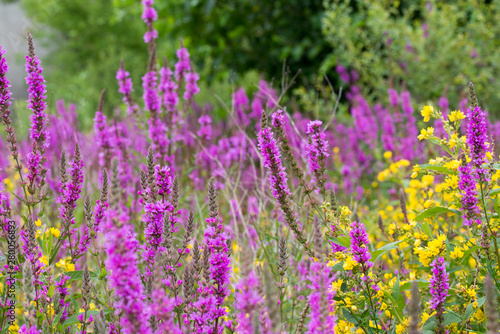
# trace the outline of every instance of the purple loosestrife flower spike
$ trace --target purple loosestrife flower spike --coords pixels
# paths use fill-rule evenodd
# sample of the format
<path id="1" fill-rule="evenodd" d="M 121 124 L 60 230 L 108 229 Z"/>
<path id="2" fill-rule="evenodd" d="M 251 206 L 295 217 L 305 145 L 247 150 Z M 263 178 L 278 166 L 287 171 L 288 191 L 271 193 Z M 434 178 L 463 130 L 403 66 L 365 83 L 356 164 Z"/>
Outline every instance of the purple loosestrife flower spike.
<path id="1" fill-rule="evenodd" d="M 446 270 L 446 263 L 443 257 L 440 257 L 432 262 L 431 267 L 432 275 L 429 280 L 430 284 L 430 294 L 431 292 L 430 309 L 437 311 L 436 312 L 437 323 L 436 334 L 445 334 L 446 332 L 444 328 L 444 319 L 443 315 L 445 310 L 444 305 L 448 294 L 449 284 L 449 276 Z"/>
<path id="2" fill-rule="evenodd" d="M 488 170 L 482 167 L 482 165 L 488 162 L 486 155 L 489 150 L 486 143 L 487 141 L 486 116 L 479 106 L 468 109 L 468 123 L 466 140 L 471 152 L 471 161 L 475 168 L 479 181 L 483 182 L 488 181 Z"/>
<path id="3" fill-rule="evenodd" d="M 152 144 L 152 148 L 155 153 L 156 158 L 162 161 L 166 157 L 168 150 L 168 139 L 166 133 L 168 129 L 160 117 L 161 110 L 160 99 L 157 89 L 157 75 L 155 67 L 154 53 L 153 51 L 148 68 L 148 72 L 142 77 L 143 83 L 143 97 L 146 110 L 150 112 L 150 118 L 148 121 L 149 134 Z"/>
<path id="4" fill-rule="evenodd" d="M 368 271 L 366 270 L 374 265 L 370 262 L 371 254 L 368 249 L 369 240 L 365 229 L 364 225 L 355 221 L 351 225 L 351 229 L 349 233 L 351 241 L 351 247 L 354 259 L 363 267 L 363 271 Z"/>
<path id="5" fill-rule="evenodd" d="M 137 111 L 137 106 L 134 102 L 131 95 L 133 91 L 133 85 L 132 80 L 128 71 L 125 71 L 123 58 L 121 61 L 121 65 L 119 69 L 116 74 L 116 78 L 118 82 L 119 86 L 119 91 L 123 96 L 123 101 L 127 107 L 127 111 L 131 114 Z"/>
<path id="6" fill-rule="evenodd" d="M 461 212 L 462 210 L 463 226 L 470 226 L 474 223 L 479 224 L 481 223 L 480 216 L 480 209 L 478 205 L 478 196 L 476 188 L 476 182 L 473 176 L 473 171 L 469 163 L 466 162 L 465 156 L 462 156 L 462 162 L 458 169 L 459 173 L 459 180 L 458 187 L 460 191 L 462 205 Z"/>
<path id="7" fill-rule="evenodd" d="M 21 334 L 42 334 L 42 330 L 37 330 L 36 326 L 32 326 L 30 327 L 25 324 L 23 324 L 19 329 L 18 333 Z"/>
<path id="8" fill-rule="evenodd" d="M 7 135 L 5 140 L 11 145 L 10 150 L 13 157 L 16 161 L 18 158 L 18 149 L 17 142 L 14 130 L 12 126 L 11 112 L 10 107 L 12 99 L 10 89 L 11 86 L 9 81 L 6 77 L 9 69 L 6 59 L 4 57 L 5 51 L 0 45 L 0 115 L 2 122 L 5 126 L 5 131 Z"/>
<path id="9" fill-rule="evenodd" d="M 221 325 L 222 320 L 218 323 L 219 318 L 224 317 L 225 312 L 222 306 L 226 297 L 230 295 L 229 284 L 230 286 L 231 263 L 229 256 L 229 249 L 227 245 L 227 241 L 230 237 L 223 230 L 222 219 L 215 217 L 210 217 L 206 220 L 208 225 L 205 231 L 205 244 L 210 251 L 210 278 L 213 282 L 212 289 L 212 293 L 215 298 L 216 303 L 215 322 L 214 328 L 216 328 L 215 333 L 218 333 L 223 326 Z"/>
<path id="10" fill-rule="evenodd" d="M 160 70 L 160 81 L 159 90 L 163 95 L 162 103 L 165 109 L 170 113 L 175 113 L 176 109 L 179 99 L 177 94 L 177 90 L 178 86 L 172 78 L 172 74 L 173 74 L 172 70 L 168 67 L 162 67 Z"/>
<path id="11" fill-rule="evenodd" d="M 187 72 L 191 71 L 191 67 L 189 59 L 189 53 L 187 49 L 182 46 L 182 41 L 181 44 L 181 48 L 177 50 L 176 54 L 179 60 L 178 61 L 175 65 L 175 78 L 178 83 L 182 82 L 184 79 Z"/>
<path id="12" fill-rule="evenodd" d="M 273 136 L 273 133 L 269 127 L 265 127 L 258 133 L 258 147 L 260 151 L 263 165 L 269 170 L 269 180 L 272 193 L 277 201 L 285 216 L 286 221 L 300 243 L 303 244 L 306 250 L 311 257 L 314 257 L 315 255 L 298 224 L 297 220 L 289 202 L 290 191 L 287 184 L 287 175 L 285 169 L 282 164 L 280 152 L 278 148 L 277 143 Z"/>
<path id="13" fill-rule="evenodd" d="M 308 326 L 308 333 L 317 334 L 330 334 L 335 326 L 336 319 L 333 315 L 334 311 L 334 292 L 330 289 L 334 278 L 331 278 L 331 269 L 321 262 L 313 262 L 311 268 L 309 276 L 310 284 L 312 291 L 308 298 L 311 313 L 310 316 L 311 319 Z"/>
<path id="14" fill-rule="evenodd" d="M 55 307 L 60 309 L 61 310 L 62 310 L 61 320 L 63 321 L 67 319 L 69 317 L 68 313 L 68 309 L 70 305 L 70 301 L 65 301 L 65 299 L 69 294 L 68 281 L 70 277 L 64 274 L 60 276 L 59 281 L 56 281 L 54 284 L 56 288 L 57 292 L 59 296 L 59 305 L 56 304 Z"/>
<path id="15" fill-rule="evenodd" d="M 84 175 L 83 168 L 84 164 L 81 158 L 79 146 L 77 143 L 75 146 L 75 152 L 74 161 L 70 163 L 69 174 L 70 178 L 67 182 L 62 181 L 60 185 L 62 193 L 61 200 L 61 206 L 59 210 L 60 216 L 63 222 L 63 226 L 65 227 L 65 232 L 71 234 L 71 227 L 75 222 L 73 214 L 76 207 L 76 202 L 81 196 L 81 192 L 83 187 Z"/>
<path id="16" fill-rule="evenodd" d="M 284 128 L 285 122 L 285 114 L 283 110 L 278 110 L 272 114 L 272 124 L 276 131 L 277 138 L 279 142 L 283 152 L 285 160 L 289 163 L 293 174 L 298 180 L 300 185 L 305 188 L 306 193 L 310 193 L 312 191 L 306 184 L 304 178 L 304 174 L 298 165 L 290 147 L 289 140 Z"/>
<path id="17" fill-rule="evenodd" d="M 195 72 L 188 72 L 190 73 L 186 73 L 185 77 L 186 81 L 184 96 L 184 100 L 188 101 L 192 100 L 193 96 L 199 93 L 200 90 L 197 84 L 197 82 L 199 79 L 199 75 Z"/>
<path id="18" fill-rule="evenodd" d="M 32 181 L 30 185 L 33 186 L 34 179 L 38 179 L 40 188 L 45 184 L 45 178 L 47 171 L 45 164 L 47 160 L 45 153 L 48 146 L 48 132 L 46 128 L 48 120 L 47 116 L 45 112 L 47 106 L 46 101 L 46 90 L 45 81 L 42 74 L 43 69 L 40 61 L 34 52 L 34 47 L 32 38 L 30 33 L 28 32 L 29 55 L 25 56 L 26 60 L 25 70 L 27 74 L 26 81 L 28 88 L 29 97 L 27 101 L 28 107 L 32 112 L 30 116 L 31 123 L 30 132 L 30 136 L 36 145 L 36 151 L 32 150 L 28 155 L 28 161 L 34 166 L 30 172 Z M 34 167 L 35 162 L 39 168 Z"/>
<path id="19" fill-rule="evenodd" d="M 133 334 L 137 333 L 152 334 L 151 330 L 148 326 L 148 319 L 146 306 L 144 300 L 143 285 L 140 278 L 137 255 L 138 245 L 135 235 L 131 229 L 131 225 L 126 224 L 122 226 L 111 226 L 111 231 L 106 237 L 106 250 L 108 254 L 108 259 L 106 262 L 106 267 L 108 271 L 108 283 L 110 288 L 114 290 L 114 294 L 119 298 L 115 305 L 116 315 L 121 314 L 120 323 L 124 334 Z"/>
<path id="20" fill-rule="evenodd" d="M 236 284 L 235 302 L 234 306 L 236 311 L 236 316 L 238 324 L 237 333 L 246 334 L 254 334 L 254 323 L 255 319 L 258 319 L 260 309 L 263 305 L 263 299 L 259 293 L 259 287 L 260 285 L 259 280 L 255 272 L 252 270 Z"/>
<path id="21" fill-rule="evenodd" d="M 249 107 L 249 100 L 245 92 L 244 88 L 240 88 L 235 92 L 234 92 L 232 96 L 233 106 L 234 111 L 236 120 L 238 124 L 240 124 L 244 128 L 250 124 L 250 120 L 245 112 Z"/>
<path id="22" fill-rule="evenodd" d="M 154 0 L 141 0 L 144 7 L 142 15 L 142 18 L 147 25 L 147 31 L 143 37 L 145 43 L 149 43 L 154 42 L 154 39 L 158 38 L 158 34 L 157 30 L 153 28 L 153 22 L 157 20 L 158 16 L 156 10 L 151 6 L 154 4 Z"/>
<path id="23" fill-rule="evenodd" d="M 392 108 L 397 108 L 399 104 L 399 98 L 398 94 L 396 90 L 392 88 L 390 88 L 389 90 L 388 88 L 389 102 Z"/>
<path id="24" fill-rule="evenodd" d="M 145 106 L 145 110 L 149 111 L 152 115 L 154 114 L 158 114 L 161 112 L 160 107 L 160 102 L 157 90 L 157 86 L 158 82 L 156 70 L 155 71 L 154 57 L 151 57 L 150 63 L 148 67 L 148 72 L 142 77 L 143 83 L 143 98 Z"/>
<path id="25" fill-rule="evenodd" d="M 325 138 L 325 134 L 322 128 L 322 122 L 317 120 L 316 121 L 312 121 L 307 124 L 307 131 L 310 140 L 307 148 L 308 164 L 313 176 L 313 181 L 317 186 L 320 193 L 325 193 L 325 174 L 324 176 L 326 159 L 329 156 L 327 152 L 329 145 Z"/>
<path id="26" fill-rule="evenodd" d="M 106 169 L 104 169 L 102 179 L 102 188 L 100 198 L 96 202 L 94 209 L 94 230 L 96 234 L 100 231 L 102 223 L 103 223 L 108 206 L 109 208 L 108 199 L 108 174 Z"/>

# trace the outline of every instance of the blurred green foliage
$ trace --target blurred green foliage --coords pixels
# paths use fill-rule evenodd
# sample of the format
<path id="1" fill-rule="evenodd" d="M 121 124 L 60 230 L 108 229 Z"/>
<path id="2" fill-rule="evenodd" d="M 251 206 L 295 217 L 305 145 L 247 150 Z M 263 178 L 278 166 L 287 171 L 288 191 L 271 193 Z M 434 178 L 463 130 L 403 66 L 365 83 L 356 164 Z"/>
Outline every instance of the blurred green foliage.
<path id="1" fill-rule="evenodd" d="M 110 107 L 121 101 L 121 97 L 118 95 L 115 74 L 120 65 L 120 59 L 124 59 L 127 68 L 135 80 L 135 89 L 139 90 L 139 79 L 147 65 L 147 48 L 142 39 L 144 27 L 140 18 L 141 6 L 135 1 L 113 1 L 109 0 L 91 1 L 49 0 L 21 0 L 22 5 L 35 24 L 35 45 L 41 41 L 47 42 L 47 47 L 52 51 L 49 56 L 43 59 L 44 67 L 49 70 L 46 75 L 48 91 L 59 97 L 76 103 L 81 113 L 80 120 L 86 128 L 92 124 L 92 116 L 95 111 L 101 90 L 107 89 L 106 101 Z"/>
<path id="2" fill-rule="evenodd" d="M 176 61 L 175 52 L 182 38 L 205 87 L 197 98 L 198 102 L 228 103 L 234 87 L 241 85 L 254 90 L 260 74 L 268 80 L 280 81 L 285 59 L 291 75 L 302 69 L 299 85 L 294 87 L 295 100 L 301 109 L 315 113 L 324 107 L 317 99 L 332 94 L 323 78 L 327 75 L 336 89 L 340 84 L 334 68 L 340 64 L 359 73 L 359 86 L 371 100 L 387 99 L 387 88 L 408 89 L 416 101 L 424 103 L 444 95 L 450 99 L 452 109 L 456 108 L 469 80 L 473 81 L 484 106 L 492 108 L 500 99 L 499 65 L 500 0 L 446 0 L 442 1 L 344 0 L 171 0 L 154 3 L 160 18 L 155 24 L 160 36 L 157 43 L 159 59 L 165 54 L 170 66 Z M 101 88 L 107 88 L 106 106 L 109 112 L 121 104 L 115 74 L 122 57 L 133 78 L 136 98 L 142 93 L 141 80 L 147 65 L 147 48 L 142 39 L 146 24 L 141 20 L 142 6 L 139 0 L 19 0 L 38 28 L 34 37 L 48 42 L 51 53 L 43 62 L 49 70 L 47 78 L 48 89 L 58 97 L 77 103 L 84 126 L 90 126 Z"/>
<path id="3" fill-rule="evenodd" d="M 500 54 L 498 49 L 500 32 L 500 1 L 475 1 L 465 0 L 431 1 L 355 0 L 349 1 L 335 0 L 325 2 L 326 13 L 323 23 L 324 36 L 332 47 L 332 52 L 324 59 L 321 71 L 329 72 L 339 63 L 358 72 L 360 76 L 359 87 L 374 98 L 383 96 L 387 99 L 387 89 L 391 86 L 397 89 L 405 87 L 422 102 L 430 100 L 435 101 L 441 96 L 448 96 L 451 108 L 456 108 L 469 80 L 473 81 L 482 103 L 491 110 L 500 102 L 500 79 Z"/>
<path id="4" fill-rule="evenodd" d="M 174 1 L 157 2 L 160 17 L 170 16 L 173 24 L 171 33 L 177 36 L 186 36 L 189 40 L 190 50 L 208 60 L 212 69 L 211 75 L 216 76 L 230 68 L 237 73 L 244 73 L 249 69 L 254 69 L 264 74 L 269 80 L 273 79 L 280 80 L 282 76 L 282 64 L 285 60 L 292 74 L 301 69 L 305 77 L 317 72 L 319 64 L 328 51 L 327 45 L 322 36 L 321 27 L 321 19 L 324 11 L 322 0 L 208 0 L 202 1 L 196 0 Z"/>
<path id="5" fill-rule="evenodd" d="M 314 73 L 326 52 L 326 43 L 321 37 L 321 15 L 323 11 L 321 0 L 284 0 L 276 1 L 258 0 L 222 1 L 170 0 L 155 2 L 159 18 L 155 25 L 160 37 L 157 42 L 159 59 L 166 54 L 170 66 L 176 61 L 175 52 L 179 46 L 181 38 L 190 51 L 192 60 L 203 81 L 220 88 L 223 82 L 226 88 L 217 90 L 228 102 L 234 82 L 251 88 L 258 82 L 255 74 L 249 75 L 256 80 L 248 83 L 247 71 L 255 70 L 265 74 L 267 79 L 280 79 L 282 74 L 282 62 L 286 59 L 291 72 L 300 69 L 307 74 Z M 141 91 L 141 77 L 145 71 L 147 63 L 147 48 L 142 39 L 146 24 L 141 20 L 142 6 L 138 0 L 102 0 L 98 1 L 76 0 L 20 0 L 23 7 L 36 24 L 35 39 L 47 41 L 52 52 L 43 63 L 50 71 L 47 77 L 48 90 L 55 93 L 57 97 L 76 102 L 81 112 L 81 119 L 86 127 L 92 123 L 90 118 L 96 107 L 100 91 L 106 87 L 108 110 L 117 106 L 121 99 L 117 92 L 117 85 L 114 77 L 120 61 L 123 57 L 127 70 L 131 72 L 137 96 Z M 212 95 L 207 97 L 210 102 L 217 102 Z"/>

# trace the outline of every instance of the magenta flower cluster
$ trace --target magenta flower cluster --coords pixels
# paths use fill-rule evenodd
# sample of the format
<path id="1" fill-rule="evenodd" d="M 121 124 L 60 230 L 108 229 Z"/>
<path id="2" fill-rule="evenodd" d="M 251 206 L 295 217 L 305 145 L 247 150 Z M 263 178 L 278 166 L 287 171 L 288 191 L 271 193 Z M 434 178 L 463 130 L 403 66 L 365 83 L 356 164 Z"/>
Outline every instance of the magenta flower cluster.
<path id="1" fill-rule="evenodd" d="M 373 262 L 370 262 L 371 254 L 368 248 L 369 242 L 368 236 L 365 229 L 364 224 L 354 221 L 351 225 L 351 229 L 349 233 L 350 238 L 351 242 L 351 252 L 352 250 L 354 260 L 363 266 L 363 268 L 368 268 L 373 266 Z"/>
<path id="2" fill-rule="evenodd" d="M 458 168 L 459 174 L 459 178 L 458 187 L 460 191 L 462 207 L 461 209 L 462 213 L 463 223 L 464 226 L 471 226 L 475 223 L 476 224 L 481 224 L 480 215 L 480 209 L 478 205 L 479 200 L 477 191 L 476 186 L 476 181 L 474 172 L 472 168 L 469 163 L 464 163 Z"/>

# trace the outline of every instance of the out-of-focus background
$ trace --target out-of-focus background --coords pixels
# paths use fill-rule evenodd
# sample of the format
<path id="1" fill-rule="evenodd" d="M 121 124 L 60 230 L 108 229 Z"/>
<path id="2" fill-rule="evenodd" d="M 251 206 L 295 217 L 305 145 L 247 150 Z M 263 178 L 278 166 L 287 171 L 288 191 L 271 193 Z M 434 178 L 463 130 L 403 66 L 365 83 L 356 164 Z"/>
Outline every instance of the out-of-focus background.
<path id="1" fill-rule="evenodd" d="M 500 0 L 484 1 L 465 0 L 433 1 L 355 0 L 350 1 L 332 0 L 164 0 L 155 2 L 159 17 L 154 27 L 159 31 L 158 55 L 173 63 L 181 39 L 190 52 L 195 69 L 200 73 L 202 93 L 197 96 L 197 102 L 217 104 L 219 100 L 229 101 L 233 87 L 242 86 L 253 89 L 262 77 L 280 89 L 284 67 L 293 75 L 301 70 L 296 83 L 287 93 L 286 100 L 306 112 L 314 112 L 323 97 L 330 94 L 328 79 L 334 88 L 356 85 L 371 102 L 388 100 L 387 88 L 408 89 L 417 103 L 425 103 L 446 96 L 452 109 L 457 109 L 468 82 L 473 81 L 482 104 L 494 118 L 500 101 Z M 134 81 L 137 97 L 141 94 L 140 79 L 146 69 L 148 51 L 142 37 L 146 26 L 141 19 L 142 4 L 137 0 L 4 0 L 0 0 L 0 44 L 6 48 L 8 59 L 13 69 L 10 75 L 16 97 L 22 101 L 24 92 L 23 56 L 26 52 L 25 33 L 28 28 L 33 34 L 45 68 L 50 100 L 62 98 L 77 104 L 83 126 L 91 126 L 100 91 L 104 88 L 108 90 L 107 112 L 120 103 L 115 75 L 122 58 Z M 216 108 L 219 117 L 225 116 Z"/>

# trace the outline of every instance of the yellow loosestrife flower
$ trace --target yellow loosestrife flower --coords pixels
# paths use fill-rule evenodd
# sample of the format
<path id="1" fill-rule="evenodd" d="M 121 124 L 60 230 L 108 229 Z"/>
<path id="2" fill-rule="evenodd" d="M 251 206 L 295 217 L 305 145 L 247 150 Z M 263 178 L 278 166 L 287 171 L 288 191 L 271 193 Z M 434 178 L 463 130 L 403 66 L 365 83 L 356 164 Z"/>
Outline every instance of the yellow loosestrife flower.
<path id="1" fill-rule="evenodd" d="M 464 119 L 465 117 L 465 115 L 459 110 L 457 111 L 452 111 L 448 116 L 448 117 L 451 122 L 453 122 Z"/>
<path id="2" fill-rule="evenodd" d="M 433 111 L 433 107 L 431 106 L 424 106 L 421 112 L 421 114 L 424 118 L 424 122 L 428 122 L 430 119 L 431 114 Z"/>
<path id="3" fill-rule="evenodd" d="M 418 135 L 418 139 L 421 140 L 430 138 L 434 133 L 434 128 L 430 127 L 426 128 L 428 129 L 422 129 L 420 135 Z"/>

